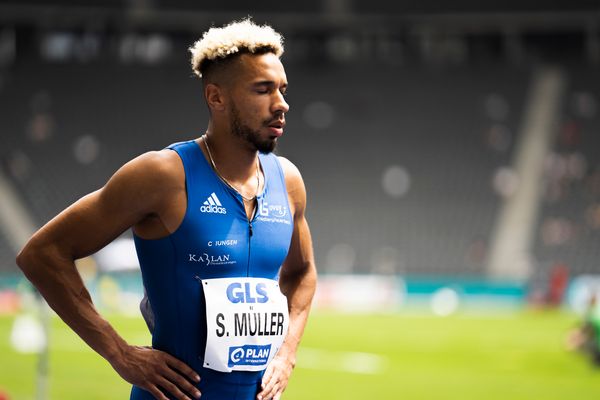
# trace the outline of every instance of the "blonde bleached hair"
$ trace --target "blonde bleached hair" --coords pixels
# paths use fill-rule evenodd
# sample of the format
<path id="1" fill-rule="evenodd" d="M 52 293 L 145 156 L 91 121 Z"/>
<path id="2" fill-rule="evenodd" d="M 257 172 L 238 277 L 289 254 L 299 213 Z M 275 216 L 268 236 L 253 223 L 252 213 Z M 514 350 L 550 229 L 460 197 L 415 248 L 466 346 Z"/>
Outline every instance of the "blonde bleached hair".
<path id="1" fill-rule="evenodd" d="M 240 21 L 234 21 L 225 26 L 218 28 L 213 27 L 206 31 L 201 39 L 197 41 L 189 49 L 192 55 L 191 62 L 192 68 L 195 74 L 201 77 L 207 64 L 211 62 L 225 59 L 239 53 L 250 53 L 252 54 L 270 52 L 274 53 L 277 57 L 281 57 L 284 51 L 283 42 L 283 37 L 271 27 L 267 25 L 257 25 L 249 17 Z"/>

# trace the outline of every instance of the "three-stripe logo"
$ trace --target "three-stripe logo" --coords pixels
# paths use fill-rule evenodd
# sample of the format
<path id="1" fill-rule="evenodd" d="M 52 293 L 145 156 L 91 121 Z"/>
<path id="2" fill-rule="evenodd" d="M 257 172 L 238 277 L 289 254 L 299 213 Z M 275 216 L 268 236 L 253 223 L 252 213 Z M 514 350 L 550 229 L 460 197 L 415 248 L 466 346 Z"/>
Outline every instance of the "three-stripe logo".
<path id="1" fill-rule="evenodd" d="M 200 211 L 204 213 L 213 213 L 226 214 L 227 212 L 226 208 L 222 206 L 222 205 L 215 193 L 213 192 L 207 199 L 200 208 Z"/>

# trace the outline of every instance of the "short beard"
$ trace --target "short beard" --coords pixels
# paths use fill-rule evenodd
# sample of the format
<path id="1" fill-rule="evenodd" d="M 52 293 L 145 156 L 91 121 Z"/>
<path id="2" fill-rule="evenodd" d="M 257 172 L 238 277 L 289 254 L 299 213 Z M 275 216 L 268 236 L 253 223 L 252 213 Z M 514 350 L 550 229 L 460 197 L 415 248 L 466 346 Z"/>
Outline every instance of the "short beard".
<path id="1" fill-rule="evenodd" d="M 231 110 L 232 119 L 231 123 L 233 134 L 242 139 L 252 146 L 261 153 L 268 154 L 274 151 L 277 143 L 277 141 L 273 139 L 269 139 L 261 140 L 259 132 L 243 124 L 239 115 L 239 111 L 232 103 Z"/>

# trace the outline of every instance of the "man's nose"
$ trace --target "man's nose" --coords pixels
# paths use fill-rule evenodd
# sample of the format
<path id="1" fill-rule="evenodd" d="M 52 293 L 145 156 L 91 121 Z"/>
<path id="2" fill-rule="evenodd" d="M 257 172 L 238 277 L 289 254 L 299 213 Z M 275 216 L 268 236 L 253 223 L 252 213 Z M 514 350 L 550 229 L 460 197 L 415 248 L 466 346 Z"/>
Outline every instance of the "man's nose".
<path id="1" fill-rule="evenodd" d="M 282 92 L 277 91 L 276 98 L 276 100 L 273 106 L 273 110 L 274 112 L 278 112 L 287 113 L 289 110 L 289 105 L 286 101 L 284 96 Z"/>

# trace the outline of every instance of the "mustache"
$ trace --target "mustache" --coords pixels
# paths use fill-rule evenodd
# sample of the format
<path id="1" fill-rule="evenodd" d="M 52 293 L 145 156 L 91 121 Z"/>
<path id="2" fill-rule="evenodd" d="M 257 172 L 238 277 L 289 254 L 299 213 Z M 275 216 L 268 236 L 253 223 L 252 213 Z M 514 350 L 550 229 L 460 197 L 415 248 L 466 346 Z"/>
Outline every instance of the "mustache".
<path id="1" fill-rule="evenodd" d="M 287 124 L 286 123 L 284 116 L 282 116 L 280 117 L 269 120 L 268 119 L 265 123 L 266 126 L 270 126 L 275 125 L 283 127 Z"/>

